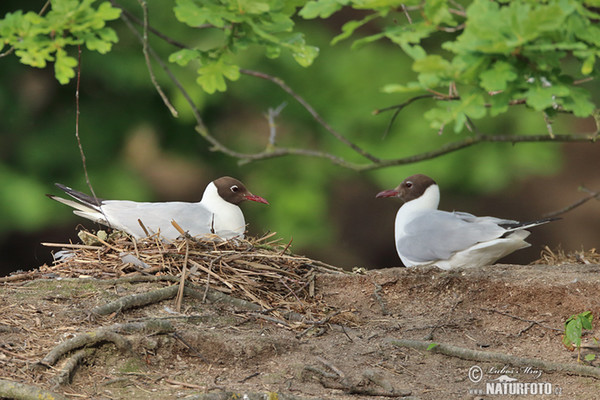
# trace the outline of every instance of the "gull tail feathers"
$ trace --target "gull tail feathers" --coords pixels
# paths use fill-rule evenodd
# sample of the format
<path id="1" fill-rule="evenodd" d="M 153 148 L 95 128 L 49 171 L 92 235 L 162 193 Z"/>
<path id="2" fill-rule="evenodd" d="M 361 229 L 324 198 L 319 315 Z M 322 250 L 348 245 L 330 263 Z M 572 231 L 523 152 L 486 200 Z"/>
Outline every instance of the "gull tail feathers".
<path id="1" fill-rule="evenodd" d="M 101 207 L 102 199 L 97 199 L 58 183 L 54 184 L 77 201 L 49 194 L 45 195 L 53 200 L 57 201 L 74 209 L 73 213 L 77 215 L 90 220 L 94 222 L 110 226 L 110 225 Z"/>

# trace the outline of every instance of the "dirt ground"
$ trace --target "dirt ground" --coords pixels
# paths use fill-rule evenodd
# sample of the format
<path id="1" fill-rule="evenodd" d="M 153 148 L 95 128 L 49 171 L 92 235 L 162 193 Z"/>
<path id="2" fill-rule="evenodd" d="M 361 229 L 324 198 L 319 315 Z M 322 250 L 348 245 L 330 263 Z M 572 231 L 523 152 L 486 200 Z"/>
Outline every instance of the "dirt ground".
<path id="1" fill-rule="evenodd" d="M 219 302 L 207 302 L 184 296 L 180 314 L 175 311 L 175 298 L 101 317 L 92 314 L 90 309 L 126 295 L 148 292 L 169 285 L 163 282 L 129 282 L 107 279 L 40 279 L 3 283 L 0 287 L 0 378 L 33 385 L 72 399 L 217 399 L 225 398 L 312 399 L 373 399 L 382 398 L 455 399 L 545 398 L 600 399 L 600 380 L 594 377 L 542 370 L 533 365 L 467 360 L 422 349 L 398 346 L 396 339 L 431 340 L 468 349 L 559 363 L 577 365 L 576 352 L 569 352 L 561 342 L 563 324 L 570 315 L 588 311 L 600 316 L 600 264 L 567 264 L 563 265 L 497 265 L 474 270 L 444 271 L 434 268 L 372 270 L 361 274 L 318 274 L 314 287 L 314 298 L 326 319 L 285 322 L 262 313 Z M 110 340 L 94 344 L 72 374 L 72 383 L 56 385 L 56 379 L 70 355 L 63 356 L 52 366 L 37 365 L 55 346 L 81 333 L 116 324 L 151 320 L 169 321 L 174 331 L 158 334 L 146 331 L 124 334 L 128 344 L 119 350 Z M 582 356 L 599 351 L 590 332 L 584 338 Z M 507 395 L 507 390 L 524 390 L 545 394 Z M 585 365 L 599 366 L 600 362 L 594 361 Z"/>

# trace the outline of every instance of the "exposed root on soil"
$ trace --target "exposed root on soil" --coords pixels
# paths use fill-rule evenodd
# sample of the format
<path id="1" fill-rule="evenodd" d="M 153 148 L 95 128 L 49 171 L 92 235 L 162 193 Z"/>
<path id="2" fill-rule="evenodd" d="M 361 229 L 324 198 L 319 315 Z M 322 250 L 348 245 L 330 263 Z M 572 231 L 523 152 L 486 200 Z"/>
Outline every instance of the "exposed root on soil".
<path id="1" fill-rule="evenodd" d="M 436 345 L 428 351 L 433 353 L 437 353 L 452 357 L 455 357 L 467 360 L 485 362 L 499 362 L 518 367 L 529 367 L 538 368 L 545 371 L 551 371 L 597 378 L 600 378 L 600 368 L 578 364 L 570 364 L 547 361 L 531 358 L 524 358 L 496 352 L 489 352 L 469 349 L 443 343 L 438 343 L 430 341 L 426 341 L 406 339 L 388 339 L 391 344 L 398 347 L 406 347 L 426 351 L 432 344 Z"/>
<path id="2" fill-rule="evenodd" d="M 53 348 L 37 365 L 49 367 L 53 365 L 57 362 L 59 358 L 71 351 L 79 348 L 93 346 L 99 343 L 106 342 L 112 342 L 121 350 L 125 351 L 132 349 L 129 340 L 117 332 L 133 333 L 134 332 L 143 332 L 155 334 L 161 334 L 173 332 L 174 328 L 169 321 L 157 319 L 152 319 L 142 322 L 136 322 L 120 324 L 116 324 L 106 327 L 102 327 L 90 332 L 77 335 L 72 338 L 65 341 Z"/>
<path id="3" fill-rule="evenodd" d="M 68 359 L 57 376 L 56 377 L 56 381 L 57 385 L 66 385 L 71 383 L 71 379 L 76 369 L 80 363 L 82 363 L 85 358 L 92 356 L 95 350 L 90 348 L 86 348 L 88 349 L 83 349 L 76 352 Z"/>
<path id="4" fill-rule="evenodd" d="M 99 315 L 107 315 L 115 312 L 119 312 L 130 308 L 143 306 L 155 303 L 174 297 L 178 292 L 179 286 L 177 285 L 155 290 L 148 292 L 122 297 L 117 300 L 111 302 L 103 305 L 92 308 L 92 313 Z"/>
<path id="5" fill-rule="evenodd" d="M 411 390 L 397 388 L 381 374 L 371 369 L 364 370 L 360 377 L 347 377 L 338 369 L 332 366 L 328 363 L 323 363 L 333 372 L 328 372 L 320 368 L 313 366 L 305 366 L 304 370 L 317 376 L 320 383 L 325 388 L 341 390 L 348 394 L 367 396 L 373 396 L 396 397 L 404 398 L 411 395 Z"/>
<path id="6" fill-rule="evenodd" d="M 68 400 L 67 398 L 59 394 L 46 390 L 45 390 L 33 385 L 24 384 L 3 379 L 0 379 L 0 398 L 27 400 Z"/>
<path id="7" fill-rule="evenodd" d="M 219 392 L 215 392 L 199 394 L 186 397 L 186 400 L 227 400 L 236 399 L 259 400 L 271 399 L 284 400 L 312 400 L 314 397 L 299 396 L 287 393 L 267 392 L 244 392 L 223 391 Z"/>

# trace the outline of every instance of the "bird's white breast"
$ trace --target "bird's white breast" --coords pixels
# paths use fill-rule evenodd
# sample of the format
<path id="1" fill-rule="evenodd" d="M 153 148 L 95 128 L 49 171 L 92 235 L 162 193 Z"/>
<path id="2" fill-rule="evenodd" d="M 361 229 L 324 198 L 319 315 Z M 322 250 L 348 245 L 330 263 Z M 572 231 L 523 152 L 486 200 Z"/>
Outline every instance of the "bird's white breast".
<path id="1" fill-rule="evenodd" d="M 244 216 L 240 208 L 236 205 L 225 201 L 218 193 L 216 186 L 211 182 L 205 190 L 201 202 L 213 215 L 213 221 L 211 221 L 212 228 L 217 235 L 224 237 L 233 237 L 232 232 L 242 237 L 245 230 L 245 221 Z"/>

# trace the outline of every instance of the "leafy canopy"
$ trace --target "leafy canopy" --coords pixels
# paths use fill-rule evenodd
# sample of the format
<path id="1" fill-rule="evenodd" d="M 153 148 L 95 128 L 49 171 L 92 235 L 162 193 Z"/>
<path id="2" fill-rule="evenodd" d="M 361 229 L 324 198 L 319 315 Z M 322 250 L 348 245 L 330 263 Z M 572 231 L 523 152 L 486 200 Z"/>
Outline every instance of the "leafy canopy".
<path id="1" fill-rule="evenodd" d="M 104 54 L 110 51 L 113 43 L 118 41 L 117 35 L 113 29 L 106 26 L 106 22 L 119 18 L 120 10 L 111 6 L 107 1 L 102 3 L 96 8 L 92 7 L 95 0 L 52 0 L 51 5 L 51 10 L 46 14 L 42 16 L 32 12 L 24 13 L 20 10 L 7 14 L 0 22 L 0 51 L 5 47 L 12 47 L 22 63 L 35 67 L 42 68 L 46 67 L 47 62 L 54 62 L 55 74 L 57 80 L 62 84 L 68 83 L 75 75 L 74 69 L 78 61 L 73 57 L 68 55 L 68 47 L 76 45 L 84 45 L 90 50 Z"/>
<path id="2" fill-rule="evenodd" d="M 309 67 L 318 55 L 320 49 L 306 43 L 304 33 L 298 30 L 295 22 L 299 16 L 306 19 L 328 18 L 345 7 L 352 7 L 365 15 L 360 19 L 348 21 L 330 42 L 334 44 L 356 35 L 363 26 L 381 27 L 379 32 L 355 39 L 354 48 L 386 38 L 412 58 L 416 79 L 406 82 L 391 82 L 382 88 L 387 93 L 427 92 L 436 94 L 437 105 L 424 114 L 433 129 L 441 130 L 452 123 L 456 132 L 462 131 L 469 118 L 474 119 L 502 114 L 513 104 L 518 103 L 551 116 L 560 111 L 572 113 L 578 117 L 591 116 L 595 108 L 588 91 L 580 86 L 578 80 L 599 75 L 594 66 L 600 54 L 600 27 L 594 22 L 600 18 L 597 12 L 598 0 L 522 0 L 504 1 L 473 0 L 463 5 L 445 0 L 309 0 L 176 0 L 173 11 L 178 21 L 196 29 L 201 37 L 203 29 L 217 29 L 223 32 L 224 40 L 208 49 L 189 47 L 174 52 L 168 60 L 183 66 L 193 63 L 197 66 L 197 83 L 208 93 L 227 90 L 227 80 L 234 81 L 239 78 L 241 65 L 235 55 L 253 46 L 262 48 L 266 57 L 275 58 L 287 51 L 300 66 Z M 69 46 L 84 45 L 90 50 L 106 53 L 118 39 L 115 33 L 106 23 L 119 17 L 121 11 L 104 1 L 94 8 L 95 0 L 54 0 L 46 15 L 17 11 L 6 15 L 0 22 L 0 39 L 3 46 L 13 47 L 22 63 L 41 68 L 53 60 L 57 80 L 64 84 L 74 77 L 75 58 L 69 55 Z"/>

